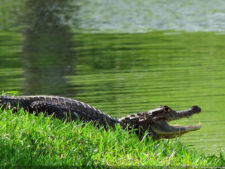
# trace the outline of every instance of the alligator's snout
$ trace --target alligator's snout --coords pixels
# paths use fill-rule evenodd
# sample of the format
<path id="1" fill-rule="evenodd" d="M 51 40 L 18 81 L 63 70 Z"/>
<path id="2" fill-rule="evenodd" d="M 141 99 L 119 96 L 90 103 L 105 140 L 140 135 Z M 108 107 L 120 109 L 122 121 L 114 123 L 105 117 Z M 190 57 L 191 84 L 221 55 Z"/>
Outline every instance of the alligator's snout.
<path id="1" fill-rule="evenodd" d="M 191 110 L 196 113 L 200 113 L 201 112 L 201 108 L 200 107 L 195 105 L 196 106 L 192 106 Z"/>

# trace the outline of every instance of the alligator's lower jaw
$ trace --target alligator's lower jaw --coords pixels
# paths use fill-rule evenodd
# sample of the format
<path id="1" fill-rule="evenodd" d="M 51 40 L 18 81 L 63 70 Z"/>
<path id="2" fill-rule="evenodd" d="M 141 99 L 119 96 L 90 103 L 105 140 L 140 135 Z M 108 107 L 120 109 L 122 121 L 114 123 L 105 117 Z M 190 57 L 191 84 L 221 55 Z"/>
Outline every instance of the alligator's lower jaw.
<path id="1" fill-rule="evenodd" d="M 201 128 L 201 123 L 199 123 L 196 125 L 183 126 L 177 125 L 177 124 L 172 126 L 172 125 L 170 126 L 177 130 L 182 131 L 180 132 L 184 131 L 189 132 L 189 131 L 193 131 L 197 130 Z"/>
<path id="2" fill-rule="evenodd" d="M 201 128 L 201 124 L 200 123 L 196 125 L 183 126 L 177 125 L 170 125 L 166 122 L 164 122 L 162 126 L 153 129 L 154 132 L 162 138 L 171 138 L 178 137 L 182 135 L 191 131 L 195 131 L 200 129 Z"/>
<path id="3" fill-rule="evenodd" d="M 167 133 L 165 136 L 165 137 L 170 136 L 167 138 L 171 138 L 180 136 L 191 131 L 195 131 L 200 129 L 201 128 L 201 124 L 200 123 L 196 125 L 183 126 L 175 125 L 170 127 L 174 128 L 174 131 L 170 132 L 172 133 Z"/>

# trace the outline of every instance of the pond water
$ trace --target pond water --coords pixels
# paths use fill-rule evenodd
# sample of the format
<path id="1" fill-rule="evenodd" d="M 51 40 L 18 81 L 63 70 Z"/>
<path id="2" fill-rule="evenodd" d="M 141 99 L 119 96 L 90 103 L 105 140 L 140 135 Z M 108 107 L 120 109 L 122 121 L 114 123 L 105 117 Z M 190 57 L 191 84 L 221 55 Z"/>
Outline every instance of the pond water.
<path id="1" fill-rule="evenodd" d="M 182 137 L 181 141 L 190 146 L 204 152 L 218 154 L 220 151 L 225 152 L 225 106 L 224 102 L 225 98 L 225 92 L 224 88 L 225 80 L 225 47 L 224 43 L 225 39 L 225 34 L 212 33 L 208 32 L 202 33 L 188 33 L 167 31 L 133 34 L 102 34 L 80 33 L 72 32 L 67 29 L 58 28 L 53 31 L 45 30 L 37 32 L 29 32 L 22 34 L 18 33 L 0 32 L 0 91 L 18 91 L 21 95 L 44 94 L 48 94 L 66 96 L 81 100 L 94 106 L 115 117 L 119 117 L 124 115 L 143 111 L 157 107 L 164 104 L 178 110 L 188 108 L 193 105 L 199 105 L 202 109 L 202 113 L 195 115 L 189 119 L 178 120 L 177 123 L 185 125 L 194 124 L 200 121 L 203 127 L 198 131 L 187 134 Z"/>
<path id="2" fill-rule="evenodd" d="M 225 153 L 225 66 L 225 0 L 210 1 L 182 0 L 136 0 L 132 1 L 122 0 L 105 1 L 101 0 L 64 0 L 46 1 L 24 0 L 18 1 L 8 0 L 0 2 L 0 91 L 16 91 L 22 95 L 44 94 L 59 95 L 74 98 L 90 104 L 113 116 L 118 117 L 155 108 L 161 105 L 167 105 L 175 109 L 186 109 L 194 105 L 199 105 L 202 109 L 201 113 L 190 118 L 172 122 L 187 125 L 202 122 L 202 128 L 198 131 L 187 134 L 181 137 L 181 141 L 188 145 L 206 153 Z"/>

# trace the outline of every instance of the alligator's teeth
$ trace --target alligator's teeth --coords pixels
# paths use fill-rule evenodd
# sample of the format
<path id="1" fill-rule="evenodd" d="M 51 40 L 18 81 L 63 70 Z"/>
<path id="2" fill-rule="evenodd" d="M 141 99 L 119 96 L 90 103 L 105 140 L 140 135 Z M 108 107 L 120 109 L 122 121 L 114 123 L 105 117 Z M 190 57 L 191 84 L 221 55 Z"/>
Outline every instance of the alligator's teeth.
<path id="1" fill-rule="evenodd" d="M 191 125 L 186 127 L 188 131 L 189 130 L 190 131 L 197 130 L 201 128 L 201 123 L 196 124 L 198 125 Z"/>
<path id="2" fill-rule="evenodd" d="M 171 126 L 174 127 L 174 128 L 184 130 L 185 128 L 186 131 L 190 131 L 197 130 L 201 128 L 201 123 L 199 123 L 195 125 L 183 126 L 175 124 Z"/>
<path id="3" fill-rule="evenodd" d="M 166 125 L 164 122 L 164 126 L 161 126 L 161 128 L 155 128 L 153 129 L 156 133 L 161 135 L 166 138 L 172 138 L 178 136 L 179 136 L 188 132 L 197 130 L 201 128 L 201 124 L 200 123 L 196 125 L 183 126 L 177 125 L 170 125 L 167 123 Z"/>

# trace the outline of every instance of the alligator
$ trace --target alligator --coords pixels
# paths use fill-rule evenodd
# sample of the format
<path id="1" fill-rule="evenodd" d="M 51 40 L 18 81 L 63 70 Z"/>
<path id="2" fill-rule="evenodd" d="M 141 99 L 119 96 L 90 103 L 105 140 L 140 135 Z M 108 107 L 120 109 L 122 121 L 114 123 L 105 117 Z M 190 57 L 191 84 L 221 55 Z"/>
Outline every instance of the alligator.
<path id="1" fill-rule="evenodd" d="M 155 139 L 168 138 L 172 138 L 180 136 L 191 131 L 197 130 L 201 128 L 201 124 L 186 126 L 173 126 L 168 124 L 169 121 L 180 119 L 184 117 L 189 117 L 196 113 L 200 113 L 201 111 L 200 107 L 196 106 L 192 106 L 190 109 L 182 111 L 177 111 L 173 110 L 167 106 L 161 106 L 155 109 L 126 116 L 118 119 L 114 118 L 95 108 L 85 103 L 69 98 L 61 97 L 57 96 L 37 95 L 39 96 L 0 96 L 0 108 L 5 109 L 11 108 L 15 112 L 22 108 L 26 111 L 37 114 L 42 112 L 46 115 L 51 115 L 61 120 L 74 121 L 79 119 L 85 122 L 92 122 L 98 126 L 103 126 L 106 130 L 110 127 L 114 128 L 118 123 L 123 129 L 127 129 L 133 131 L 141 138 L 145 136 L 149 136 Z"/>

